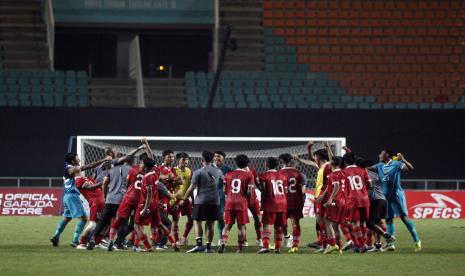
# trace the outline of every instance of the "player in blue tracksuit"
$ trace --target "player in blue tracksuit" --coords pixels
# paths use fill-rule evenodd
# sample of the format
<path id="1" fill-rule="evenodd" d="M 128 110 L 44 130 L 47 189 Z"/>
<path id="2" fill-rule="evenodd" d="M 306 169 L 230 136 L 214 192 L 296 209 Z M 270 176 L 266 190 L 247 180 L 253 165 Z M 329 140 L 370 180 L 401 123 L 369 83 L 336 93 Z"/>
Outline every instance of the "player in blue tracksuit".
<path id="1" fill-rule="evenodd" d="M 65 167 L 64 175 L 63 206 L 64 204 L 63 220 L 58 223 L 54 236 L 50 240 L 54 246 L 58 246 L 61 233 L 63 232 L 68 222 L 75 218 L 80 218 L 80 222 L 77 222 L 71 245 L 71 246 L 75 247 L 79 244 L 78 239 L 87 221 L 87 217 L 80 197 L 80 193 L 76 186 L 74 177 L 80 175 L 82 171 L 93 168 L 112 158 L 108 156 L 104 159 L 88 164 L 81 166 L 79 156 L 75 153 L 68 153 L 65 157 L 66 166 Z"/>
<path id="2" fill-rule="evenodd" d="M 220 201 L 219 209 L 220 217 L 217 224 L 218 235 L 221 239 L 222 233 L 222 231 L 225 225 L 224 219 L 225 203 L 224 183 L 222 181 L 218 183 L 218 187 L 217 187 L 220 200 Z M 216 151 L 214 154 L 214 158 L 215 166 L 219 168 L 222 172 L 224 176 L 225 175 L 229 172 L 234 170 L 229 166 L 224 163 L 226 155 L 225 152 L 221 151 Z"/>
<path id="3" fill-rule="evenodd" d="M 405 159 L 403 155 L 399 153 L 396 158 L 399 160 L 394 160 L 392 151 L 386 149 L 381 151 L 379 158 L 380 162 L 370 169 L 374 171 L 379 175 L 384 193 L 387 201 L 387 214 L 386 221 L 388 233 L 394 236 L 395 234 L 395 227 L 393 221 L 394 217 L 400 217 L 403 223 L 405 224 L 413 239 L 415 244 L 415 252 L 420 251 L 421 249 L 421 243 L 414 223 L 408 217 L 408 211 L 406 201 L 405 193 L 401 186 L 401 171 L 409 171 L 414 169 L 413 165 Z M 388 250 L 395 250 L 394 243 L 389 243 L 386 248 Z"/>

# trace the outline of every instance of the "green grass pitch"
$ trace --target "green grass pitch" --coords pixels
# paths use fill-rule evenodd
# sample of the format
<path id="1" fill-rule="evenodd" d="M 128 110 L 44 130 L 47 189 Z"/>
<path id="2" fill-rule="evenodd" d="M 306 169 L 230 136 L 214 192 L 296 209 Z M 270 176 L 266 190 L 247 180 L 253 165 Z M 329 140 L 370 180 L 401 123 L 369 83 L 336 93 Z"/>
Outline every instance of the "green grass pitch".
<path id="1" fill-rule="evenodd" d="M 311 249 L 302 247 L 298 254 L 288 254 L 286 250 L 280 255 L 271 254 L 265 255 L 254 254 L 259 249 L 255 246 L 248 246 L 246 254 L 233 254 L 237 238 L 235 230 L 231 234 L 226 254 L 184 254 L 187 248 L 183 248 L 181 254 L 170 251 L 150 253 L 116 252 L 110 253 L 100 249 L 90 252 L 85 250 L 79 251 L 68 246 L 75 224 L 73 220 L 62 235 L 60 248 L 53 248 L 49 240 L 60 217 L 0 217 L 0 275 L 129 275 L 260 275 L 332 275 L 339 274 L 378 275 L 419 274 L 465 275 L 465 222 L 461 220 L 427 220 L 415 221 L 423 244 L 423 252 L 413 253 L 413 243 L 406 229 L 398 219 L 396 222 L 398 239 L 396 252 L 357 254 L 352 253 L 325 255 L 313 253 Z M 314 239 L 314 220 L 305 218 L 302 223 L 303 229 L 302 244 Z M 252 224 L 248 224 L 248 239 L 251 244 L 255 245 L 255 235 Z M 193 234 L 191 233 L 190 244 L 193 244 Z"/>

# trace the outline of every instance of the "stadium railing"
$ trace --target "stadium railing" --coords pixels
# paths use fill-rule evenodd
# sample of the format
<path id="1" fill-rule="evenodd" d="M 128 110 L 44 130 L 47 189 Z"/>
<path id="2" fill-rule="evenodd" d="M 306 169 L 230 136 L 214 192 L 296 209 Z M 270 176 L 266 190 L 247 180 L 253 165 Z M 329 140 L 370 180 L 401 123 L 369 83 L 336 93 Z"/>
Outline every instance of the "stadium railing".
<path id="1" fill-rule="evenodd" d="M 53 188 L 62 187 L 63 180 L 62 177 L 0 177 L 0 188 Z M 402 179 L 402 185 L 404 189 L 413 190 L 465 190 L 465 179 Z M 314 182 L 314 179 L 309 181 Z"/>

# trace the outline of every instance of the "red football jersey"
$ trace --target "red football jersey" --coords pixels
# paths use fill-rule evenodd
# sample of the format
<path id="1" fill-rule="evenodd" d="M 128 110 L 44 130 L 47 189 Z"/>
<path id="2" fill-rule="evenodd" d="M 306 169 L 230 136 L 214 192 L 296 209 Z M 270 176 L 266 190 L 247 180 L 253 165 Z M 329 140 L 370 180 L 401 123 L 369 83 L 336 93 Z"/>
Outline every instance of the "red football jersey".
<path id="1" fill-rule="evenodd" d="M 347 199 L 347 208 L 354 208 L 369 207 L 369 199 L 366 186 L 368 181 L 369 181 L 369 177 L 366 169 L 353 165 L 346 167 L 343 171 L 346 180 L 345 180 Z"/>
<path id="2" fill-rule="evenodd" d="M 329 179 L 328 181 L 328 176 L 332 171 L 330 163 L 326 163 L 323 173 L 324 180 L 323 183 L 322 190 L 323 192 L 330 183 Z"/>
<path id="3" fill-rule="evenodd" d="M 92 190 L 84 189 L 82 188 L 83 184 L 87 181 L 91 182 L 92 185 L 95 185 L 95 180 L 92 178 L 80 177 L 76 177 L 75 180 L 75 184 L 78 189 L 80 192 L 89 203 L 93 202 L 95 200 L 100 200 L 104 201 L 104 194 L 100 187 L 97 188 Z"/>
<path id="4" fill-rule="evenodd" d="M 302 188 L 304 180 L 300 171 L 294 168 L 290 167 L 286 167 L 278 171 L 286 177 L 288 185 L 288 191 L 286 195 L 287 197 L 287 209 L 302 209 L 304 205 L 303 195 Z"/>
<path id="5" fill-rule="evenodd" d="M 254 182 L 253 186 L 254 185 L 258 175 L 256 169 L 252 166 L 247 166 L 248 170 L 252 173 Z M 257 200 L 257 194 L 256 196 L 255 185 L 251 191 L 250 200 L 250 202 L 255 202 L 253 201 Z"/>
<path id="6" fill-rule="evenodd" d="M 171 173 L 174 175 L 174 178 L 178 177 L 177 176 L 176 168 L 174 167 L 168 167 L 163 164 L 157 167 L 160 175 L 167 175 Z M 163 182 L 168 190 L 171 192 L 175 192 L 175 187 L 172 182 L 173 181 L 167 180 L 163 181 Z M 170 197 L 166 195 L 160 195 L 160 201 L 164 204 L 168 204 L 169 200 L 170 202 Z"/>
<path id="7" fill-rule="evenodd" d="M 263 209 L 269 212 L 287 212 L 287 205 L 286 192 L 288 183 L 286 177 L 275 170 L 270 170 L 266 172 L 259 176 L 259 181 L 261 185 L 265 187 L 265 191 L 261 193 L 262 203 Z"/>
<path id="8" fill-rule="evenodd" d="M 127 180 L 128 185 L 127 187 L 127 191 L 125 195 L 125 197 L 129 199 L 129 203 L 133 205 L 137 205 L 139 201 L 140 197 L 140 193 L 144 176 L 144 174 L 139 170 L 141 169 L 137 166 L 133 166 L 128 173 Z"/>
<path id="9" fill-rule="evenodd" d="M 237 169 L 226 174 L 225 178 L 226 188 L 225 190 L 226 198 L 225 210 L 238 210 L 243 211 L 248 209 L 248 197 L 247 192 L 248 188 L 253 189 L 254 182 L 252 172 L 241 169 Z"/>
<path id="10" fill-rule="evenodd" d="M 139 204 L 145 204 L 145 202 L 147 195 L 147 187 L 151 186 L 152 188 L 152 196 L 150 206 L 151 209 L 157 209 L 158 207 L 158 190 L 156 184 L 158 180 L 158 175 L 153 171 L 150 172 L 144 175 L 144 179 L 143 180 L 141 189 L 140 196 Z"/>
<path id="11" fill-rule="evenodd" d="M 346 195 L 345 176 L 342 170 L 339 169 L 334 171 L 328 175 L 328 179 L 330 184 L 327 187 L 326 193 L 328 200 L 334 190 L 335 183 L 339 185 L 339 189 L 337 193 L 335 195 L 333 201 L 338 207 L 344 207 L 346 204 Z"/>

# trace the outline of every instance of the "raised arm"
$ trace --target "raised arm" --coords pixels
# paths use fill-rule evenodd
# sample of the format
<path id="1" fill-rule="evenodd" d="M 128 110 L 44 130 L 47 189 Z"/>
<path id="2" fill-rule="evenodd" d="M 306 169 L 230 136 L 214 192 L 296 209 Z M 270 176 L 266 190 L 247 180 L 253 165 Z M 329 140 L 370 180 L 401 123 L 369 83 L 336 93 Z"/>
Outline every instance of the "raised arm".
<path id="1" fill-rule="evenodd" d="M 112 159 L 111 156 L 106 156 L 106 157 L 100 160 L 93 162 L 80 166 L 80 170 L 82 171 L 97 167 L 98 166 L 104 162 L 109 161 Z"/>
<path id="2" fill-rule="evenodd" d="M 127 157 L 133 156 L 139 151 L 145 148 L 146 146 L 147 145 L 143 144 L 138 147 L 139 148 L 134 149 L 131 151 L 126 155 L 117 159 L 117 164 L 119 164 L 127 160 L 129 158 Z"/>
<path id="3" fill-rule="evenodd" d="M 405 158 L 400 152 L 398 155 L 399 160 L 403 162 L 405 164 L 402 166 L 402 170 L 405 171 L 409 171 L 414 170 L 414 166 L 408 161 Z"/>
<path id="4" fill-rule="evenodd" d="M 147 138 L 146 140 L 145 138 L 141 140 L 144 145 L 146 146 L 146 150 L 147 154 L 150 159 L 154 159 L 153 152 L 151 149 L 151 148 L 147 140 Z"/>
<path id="5" fill-rule="evenodd" d="M 317 163 L 312 160 L 306 160 L 301 158 L 297 156 L 294 156 L 294 160 L 296 160 L 306 165 L 311 166 L 317 168 L 318 168 L 318 167 Z"/>
<path id="6" fill-rule="evenodd" d="M 325 143 L 325 144 L 328 154 L 329 161 L 330 159 L 331 161 L 334 156 L 331 146 L 332 145 L 328 142 Z"/>

